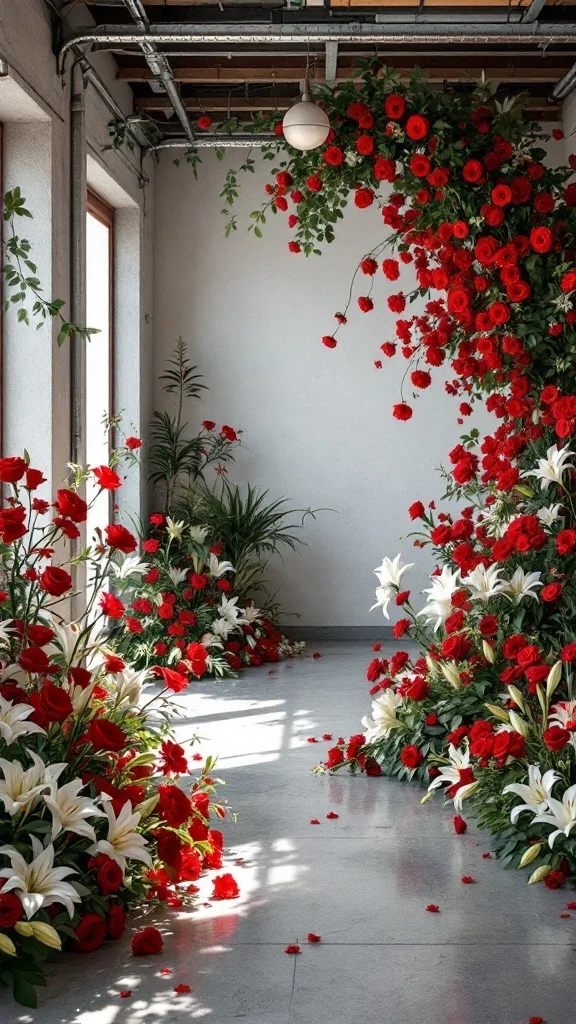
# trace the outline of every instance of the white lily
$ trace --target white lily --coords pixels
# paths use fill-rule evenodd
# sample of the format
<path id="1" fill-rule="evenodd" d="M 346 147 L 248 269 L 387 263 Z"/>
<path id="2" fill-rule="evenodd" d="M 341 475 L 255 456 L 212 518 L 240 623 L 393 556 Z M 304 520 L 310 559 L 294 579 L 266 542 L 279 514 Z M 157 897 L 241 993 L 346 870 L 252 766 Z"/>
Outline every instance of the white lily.
<path id="1" fill-rule="evenodd" d="M 382 564 L 374 570 L 381 587 L 386 587 L 391 586 L 399 588 L 403 574 L 414 566 L 414 563 L 400 565 L 401 554 L 398 554 L 392 561 L 389 557 L 384 557 Z"/>
<path id="2" fill-rule="evenodd" d="M 253 604 L 248 604 L 245 608 L 240 611 L 247 623 L 251 624 L 257 621 L 261 618 L 263 614 L 261 609 L 257 608 Z"/>
<path id="3" fill-rule="evenodd" d="M 222 648 L 222 637 L 218 635 L 213 632 L 208 632 L 203 634 L 200 640 L 200 642 L 204 647 L 209 648 L 215 647 L 218 648 Z M 214 626 L 214 623 L 211 625 Z"/>
<path id="4" fill-rule="evenodd" d="M 539 509 L 536 514 L 540 522 L 545 526 L 552 526 L 557 519 L 561 518 L 560 512 L 561 506 L 559 503 L 551 506 Z"/>
<path id="5" fill-rule="evenodd" d="M 452 572 L 448 566 L 444 566 L 440 575 L 430 576 L 432 587 L 424 589 L 423 593 L 430 595 L 425 607 L 418 613 L 418 617 L 425 617 L 428 623 L 435 622 L 434 631 L 438 630 L 443 623 L 453 611 L 452 598 L 455 592 L 459 589 L 461 580 L 460 571 Z"/>
<path id="6" fill-rule="evenodd" d="M 515 571 L 511 579 L 506 583 L 502 593 L 514 603 L 517 607 L 524 597 L 528 597 L 537 599 L 537 594 L 534 589 L 543 586 L 540 572 L 525 573 L 523 569 L 519 567 Z"/>
<path id="7" fill-rule="evenodd" d="M 480 564 L 469 574 L 463 578 L 462 583 L 470 592 L 471 599 L 486 602 L 493 596 L 502 593 L 508 584 L 500 578 L 502 570 L 492 564 L 487 569 L 484 565 Z"/>
<path id="8" fill-rule="evenodd" d="M 11 866 L 0 869 L 0 878 L 5 879 L 2 889 L 4 893 L 12 891 L 20 898 L 28 921 L 41 909 L 57 903 L 65 906 L 71 918 L 74 914 L 74 904 L 82 901 L 74 886 L 64 880 L 67 876 L 78 873 L 73 869 L 65 866 L 54 867 L 55 847 L 51 844 L 44 849 L 36 836 L 31 834 L 33 860 L 28 864 L 19 852 L 13 848 L 6 846 L 0 848 L 0 853 L 10 860 Z"/>
<path id="9" fill-rule="evenodd" d="M 169 567 L 168 574 L 174 587 L 178 587 L 186 578 L 188 573 L 188 569 L 179 569 L 176 567 Z"/>
<path id="10" fill-rule="evenodd" d="M 199 525 L 189 527 L 189 533 L 192 540 L 197 544 L 202 545 L 205 541 L 208 535 L 209 531 L 208 527 L 204 527 Z"/>
<path id="11" fill-rule="evenodd" d="M 470 762 L 470 755 L 468 747 L 462 748 L 457 748 L 451 743 L 448 751 L 449 765 L 440 765 L 440 774 L 436 776 L 428 788 L 429 792 L 447 783 L 451 786 L 459 783 L 461 778 L 460 772 L 465 769 L 469 768 Z"/>
<path id="12" fill-rule="evenodd" d="M 96 855 L 102 852 L 118 863 L 125 872 L 128 859 L 141 861 L 151 868 L 152 860 L 149 852 L 145 848 L 148 844 L 146 838 L 135 831 L 140 821 L 140 816 L 139 812 L 133 812 L 131 804 L 128 800 L 123 806 L 117 817 L 110 802 L 105 805 L 105 812 L 108 819 L 108 834 L 106 839 L 99 840 L 88 849 L 89 854 Z"/>
<path id="13" fill-rule="evenodd" d="M 535 814 L 542 812 L 546 809 L 554 784 L 560 779 L 553 770 L 548 770 L 542 777 L 541 768 L 537 765 L 528 765 L 528 784 L 510 784 L 503 788 L 503 795 L 512 793 L 520 797 L 525 802 L 517 805 L 512 809 L 510 817 L 512 823 L 515 824 L 520 814 L 527 810 Z"/>
<path id="14" fill-rule="evenodd" d="M 177 540 L 181 538 L 185 527 L 185 522 L 181 520 L 174 520 L 170 517 L 166 517 L 166 529 L 170 540 Z"/>
<path id="15" fill-rule="evenodd" d="M 211 576 L 218 578 L 228 572 L 235 572 L 235 568 L 231 562 L 226 560 L 219 561 L 216 555 L 211 552 L 209 555 L 209 567 Z"/>
<path id="16" fill-rule="evenodd" d="M 564 472 L 569 469 L 575 469 L 574 465 L 568 461 L 571 455 L 576 454 L 566 447 L 559 450 L 555 443 L 548 449 L 546 458 L 538 460 L 537 469 L 524 471 L 521 475 L 525 477 L 533 476 L 541 482 L 541 490 L 546 491 L 552 482 L 562 486 Z"/>
<path id="17" fill-rule="evenodd" d="M 367 743 L 386 736 L 394 729 L 403 727 L 403 723 L 398 720 L 397 711 L 403 702 L 403 698 L 392 689 L 386 689 L 378 698 L 372 701 L 372 718 L 366 716 L 362 718 L 362 724 L 365 730 L 365 736 Z"/>
<path id="18" fill-rule="evenodd" d="M 121 564 L 111 561 L 110 568 L 116 579 L 121 580 L 127 579 L 131 576 L 142 576 L 149 572 L 150 564 L 140 559 L 138 555 L 130 555 L 125 557 Z"/>
<path id="19" fill-rule="evenodd" d="M 235 630 L 238 627 L 228 619 L 221 617 L 214 620 L 211 625 L 212 633 L 221 640 L 226 640 Z"/>
<path id="20" fill-rule="evenodd" d="M 85 820 L 90 817 L 104 817 L 102 810 L 89 798 L 79 795 L 85 784 L 78 778 L 59 788 L 54 787 L 48 794 L 44 794 L 44 801 L 52 816 L 52 840 L 62 832 L 71 832 L 95 842 L 96 836 L 93 826 Z"/>
<path id="21" fill-rule="evenodd" d="M 551 849 L 559 835 L 569 836 L 572 829 L 576 824 L 576 784 L 566 789 L 561 801 L 550 797 L 548 799 L 548 809 L 550 813 L 540 813 L 533 820 L 532 824 L 537 823 L 549 824 L 556 827 L 547 840 Z"/>
<path id="22" fill-rule="evenodd" d="M 9 625 L 15 620 L 11 619 L 8 619 L 0 621 L 0 643 L 4 643 L 8 644 L 10 640 L 10 635 L 16 631 Z"/>
<path id="23" fill-rule="evenodd" d="M 241 614 L 241 609 L 237 607 L 238 600 L 239 600 L 238 596 L 228 598 L 223 593 L 220 605 L 218 609 L 220 616 L 228 621 L 233 625 L 246 624 Z"/>
<path id="24" fill-rule="evenodd" d="M 14 816 L 22 811 L 31 809 L 38 800 L 41 793 L 48 787 L 56 783 L 58 778 L 67 765 L 63 763 L 46 765 L 42 759 L 33 750 L 27 750 L 28 755 L 33 762 L 32 767 L 25 770 L 19 761 L 9 761 L 5 759 L 0 759 L 0 765 L 4 778 L 0 782 L 0 799 L 9 815 Z"/>
<path id="25" fill-rule="evenodd" d="M 561 701 L 551 707 L 551 713 L 549 717 L 550 722 L 558 725 L 566 729 L 569 723 L 573 722 L 576 718 L 576 700 L 572 701 Z"/>
<path id="26" fill-rule="evenodd" d="M 454 808 L 460 811 L 463 811 L 463 802 L 471 796 L 478 788 L 480 784 L 479 780 L 474 781 L 464 785 L 459 788 L 454 798 Z"/>
<path id="27" fill-rule="evenodd" d="M 62 657 L 66 665 L 72 664 L 72 658 L 76 664 L 84 655 L 84 648 L 89 645 L 91 633 L 84 639 L 82 645 L 77 644 L 83 628 L 76 622 L 66 624 L 61 622 L 51 616 L 50 627 L 55 634 L 54 640 L 45 648 L 50 655 L 55 654 Z"/>
<path id="28" fill-rule="evenodd" d="M 97 679 L 93 679 L 87 686 L 83 687 L 79 685 L 74 685 L 73 682 L 67 682 L 63 684 L 63 688 L 67 690 L 70 696 L 75 717 L 83 714 L 91 700 L 94 689 L 97 684 Z"/>
<path id="29" fill-rule="evenodd" d="M 12 682 L 22 687 L 25 692 L 28 679 L 27 675 L 21 667 L 21 666 L 15 663 L 10 663 L 0 670 L 0 683 Z"/>
<path id="30" fill-rule="evenodd" d="M 34 723 L 26 721 L 35 708 L 27 704 L 14 704 L 0 696 L 0 737 L 9 745 L 22 736 L 36 733 L 44 735 L 46 731 Z"/>
<path id="31" fill-rule="evenodd" d="M 136 707 L 138 703 L 143 686 L 148 676 L 148 670 L 136 671 L 128 666 L 123 670 L 113 676 L 113 684 L 116 688 L 117 698 L 119 705 L 123 704 L 127 707 Z"/>

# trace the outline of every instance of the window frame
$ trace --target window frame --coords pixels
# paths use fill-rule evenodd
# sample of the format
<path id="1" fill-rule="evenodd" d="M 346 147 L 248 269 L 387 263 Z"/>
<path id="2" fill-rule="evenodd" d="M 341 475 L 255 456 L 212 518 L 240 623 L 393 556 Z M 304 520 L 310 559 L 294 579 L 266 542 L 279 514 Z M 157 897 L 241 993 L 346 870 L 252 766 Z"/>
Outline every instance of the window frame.
<path id="1" fill-rule="evenodd" d="M 88 188 L 87 195 L 86 212 L 106 226 L 109 231 L 109 385 L 108 390 L 110 415 L 114 414 L 115 391 L 114 384 L 115 356 L 115 209 L 90 188 Z M 109 449 L 114 446 L 114 431 L 111 429 L 109 439 Z"/>

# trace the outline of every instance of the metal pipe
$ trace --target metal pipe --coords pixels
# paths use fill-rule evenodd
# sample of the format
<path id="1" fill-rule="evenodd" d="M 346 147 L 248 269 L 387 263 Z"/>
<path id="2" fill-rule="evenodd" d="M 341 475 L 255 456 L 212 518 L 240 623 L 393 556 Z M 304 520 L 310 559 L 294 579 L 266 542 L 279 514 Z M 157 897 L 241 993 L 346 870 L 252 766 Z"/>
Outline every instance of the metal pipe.
<path id="1" fill-rule="evenodd" d="M 82 324 L 86 323 L 86 296 L 85 273 L 87 179 L 85 145 L 85 126 L 84 79 L 79 63 L 75 63 L 72 72 L 70 114 L 70 172 L 71 178 L 70 199 L 70 301 L 72 322 Z M 70 386 L 71 390 L 70 417 L 70 443 L 71 461 L 76 464 L 83 464 L 83 419 L 85 384 L 85 344 L 75 338 L 70 347 Z"/>
<path id="2" fill-rule="evenodd" d="M 554 88 L 552 94 L 553 98 L 563 100 L 576 88 L 576 64 L 571 68 L 567 73 L 557 84 Z"/>
<path id="3" fill-rule="evenodd" d="M 195 140 L 193 148 L 258 148 L 274 140 L 275 136 L 273 133 L 267 134 L 239 134 L 231 136 L 214 134 L 198 136 Z M 190 144 L 187 139 L 176 138 L 172 139 L 165 139 L 149 147 L 149 151 L 176 148 L 190 148 Z"/>
<path id="4" fill-rule="evenodd" d="M 456 28 L 452 25 L 432 23 L 396 24 L 383 23 L 323 24 L 289 23 L 276 25 L 259 23 L 239 24 L 191 24 L 151 25 L 146 33 L 127 30 L 122 26 L 104 26 L 83 30 L 63 44 L 58 55 L 59 73 L 63 73 L 67 53 L 73 46 L 102 43 L 133 44 L 189 43 L 194 44 L 290 44 L 339 42 L 346 43 L 413 44 L 424 41 L 431 45 L 476 43 L 480 44 L 497 43 L 511 46 L 529 43 L 540 44 L 570 44 L 576 39 L 576 24 L 543 25 L 526 23 L 466 24 Z"/>
<path id="5" fill-rule="evenodd" d="M 532 0 L 529 8 L 525 12 L 522 17 L 522 22 L 527 23 L 532 23 L 536 22 L 547 1 L 548 0 Z"/>
<path id="6" fill-rule="evenodd" d="M 174 78 L 167 58 L 159 52 L 155 42 L 141 38 L 140 43 L 141 49 L 148 65 L 155 76 L 160 80 L 163 85 L 190 144 L 193 145 L 195 141 L 195 135 L 185 106 L 182 101 L 179 88 Z M 124 0 L 124 4 L 132 16 L 140 31 L 142 36 L 149 34 L 150 27 L 146 12 L 140 0 Z"/>

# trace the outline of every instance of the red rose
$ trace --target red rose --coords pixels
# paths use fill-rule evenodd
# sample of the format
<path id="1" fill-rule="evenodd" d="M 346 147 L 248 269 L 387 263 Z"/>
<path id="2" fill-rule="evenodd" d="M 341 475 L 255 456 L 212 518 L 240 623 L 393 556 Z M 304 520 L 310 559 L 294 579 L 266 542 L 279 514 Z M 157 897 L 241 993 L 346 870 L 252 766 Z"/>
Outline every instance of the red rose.
<path id="1" fill-rule="evenodd" d="M 213 892 L 211 898 L 216 899 L 234 899 L 238 897 L 240 893 L 239 887 L 231 874 L 227 873 L 220 876 L 216 876 L 213 880 Z"/>
<path id="2" fill-rule="evenodd" d="M 415 745 L 411 744 L 404 747 L 401 752 L 401 761 L 404 766 L 410 769 L 416 769 L 423 759 L 423 756 L 420 750 Z"/>
<path id="3" fill-rule="evenodd" d="M 202 858 L 197 850 L 189 846 L 184 846 L 182 853 L 180 871 L 180 881 L 187 881 L 194 882 L 200 877 L 202 870 Z"/>
<path id="4" fill-rule="evenodd" d="M 372 189 L 368 188 L 360 188 L 355 191 L 354 201 L 356 206 L 361 209 L 364 209 L 372 205 L 374 198 L 374 193 Z"/>
<path id="5" fill-rule="evenodd" d="M 160 785 L 158 791 L 159 798 L 158 809 L 159 813 L 170 828 L 178 828 L 188 821 L 192 814 L 191 806 L 189 797 L 177 785 Z"/>
<path id="6" fill-rule="evenodd" d="M 530 234 L 530 244 L 535 251 L 541 253 L 546 253 L 551 249 L 553 241 L 552 232 L 545 226 L 533 228 Z"/>
<path id="7" fill-rule="evenodd" d="M 556 725 L 550 727 L 543 732 L 543 739 L 546 746 L 552 751 L 556 752 L 562 750 L 568 743 L 570 739 L 570 732 L 560 726 Z"/>
<path id="8" fill-rule="evenodd" d="M 60 515 L 65 517 L 77 523 L 86 521 L 87 515 L 87 503 L 74 491 L 67 489 L 61 489 L 57 491 L 57 507 Z"/>
<path id="9" fill-rule="evenodd" d="M 105 532 L 107 542 L 111 548 L 122 552 L 128 554 L 136 550 L 137 546 L 136 538 L 124 527 L 118 524 L 114 524 L 106 527 Z"/>
<path id="10" fill-rule="evenodd" d="M 481 181 L 484 175 L 484 169 L 480 161 L 475 159 L 472 159 L 467 161 L 463 168 L 462 174 L 465 180 L 470 183 L 476 183 Z"/>
<path id="11" fill-rule="evenodd" d="M 496 634 L 498 625 L 498 618 L 494 615 L 487 615 L 482 618 L 479 623 L 479 630 L 484 637 L 492 637 Z"/>
<path id="12" fill-rule="evenodd" d="M 210 127 L 212 123 L 212 119 L 207 115 L 201 115 L 197 121 L 197 127 L 201 130 L 206 130 Z"/>
<path id="13" fill-rule="evenodd" d="M 98 869 L 97 876 L 97 880 L 100 890 L 103 895 L 110 895 L 117 892 L 123 882 L 123 873 L 121 868 L 115 861 L 107 857 Z"/>
<path id="14" fill-rule="evenodd" d="M 40 648 L 34 647 L 30 647 L 22 650 L 18 660 L 19 663 L 24 670 L 29 673 L 45 673 L 48 669 L 50 664 L 47 654 Z"/>
<path id="15" fill-rule="evenodd" d="M 9 483 L 17 483 L 24 475 L 27 469 L 27 463 L 20 457 L 9 457 L 0 459 L 0 482 Z"/>
<path id="16" fill-rule="evenodd" d="M 116 472 L 108 466 L 101 466 L 93 469 L 93 473 L 101 488 L 108 490 L 115 490 L 121 486 L 121 482 L 120 478 Z"/>
<path id="17" fill-rule="evenodd" d="M 62 569 L 54 566 L 48 566 L 41 574 L 39 583 L 41 588 L 50 595 L 55 597 L 59 597 L 72 587 L 72 578 L 69 573 Z"/>
<path id="18" fill-rule="evenodd" d="M 411 115 L 407 120 L 405 128 L 408 137 L 416 141 L 423 139 L 429 131 L 429 123 L 428 119 L 420 115 Z"/>
<path id="19" fill-rule="evenodd" d="M 564 529 L 556 536 L 556 546 L 559 554 L 563 555 L 568 554 L 573 552 L 576 545 L 576 530 L 572 529 Z"/>
<path id="20" fill-rule="evenodd" d="M 547 888 L 553 890 L 561 887 L 564 882 L 564 876 L 562 871 L 553 871 L 555 870 L 549 872 L 547 876 L 544 879 L 544 883 Z"/>
<path id="21" fill-rule="evenodd" d="M 356 148 L 359 154 L 364 155 L 370 155 L 374 149 L 374 140 L 370 135 L 364 134 L 359 136 L 356 142 Z"/>
<path id="22" fill-rule="evenodd" d="M 188 686 L 188 679 L 186 674 L 180 672 L 166 667 L 158 666 L 156 668 L 157 673 L 161 675 L 164 680 L 165 686 L 173 692 L 178 693 L 180 692 Z"/>
<path id="23" fill-rule="evenodd" d="M 24 913 L 22 904 L 19 898 L 11 891 L 6 893 L 0 893 L 0 928 L 5 929 L 12 928 L 17 921 L 21 918 Z"/>
<path id="24" fill-rule="evenodd" d="M 76 936 L 74 947 L 76 951 L 84 953 L 91 952 L 95 950 L 101 946 L 106 936 L 106 926 L 104 918 L 94 913 L 87 913 L 81 919 L 74 931 Z"/>
<path id="25" fill-rule="evenodd" d="M 393 406 L 393 417 L 401 421 L 406 421 L 410 419 L 413 415 L 413 411 L 410 406 L 405 403 L 400 403 Z"/>
<path id="26" fill-rule="evenodd" d="M 541 590 L 541 599 L 546 602 L 552 602 L 557 600 L 561 595 L 563 588 L 561 584 L 557 583 L 550 583 Z"/>
<path id="27" fill-rule="evenodd" d="M 425 509 L 423 503 L 420 501 L 416 501 L 410 506 L 408 510 L 411 521 L 419 518 L 423 518 L 425 514 Z"/>
<path id="28" fill-rule="evenodd" d="M 115 595 L 105 592 L 103 592 L 100 598 L 99 604 L 104 614 L 108 617 L 114 619 L 121 619 L 125 610 L 125 606 Z"/>
<path id="29" fill-rule="evenodd" d="M 63 721 L 73 713 L 73 707 L 69 694 L 59 686 L 51 682 L 44 683 L 40 692 L 41 707 L 45 714 L 48 722 L 59 721 Z"/>
<path id="30" fill-rule="evenodd" d="M 163 861 L 165 865 L 177 871 L 180 868 L 182 843 L 177 834 L 166 829 L 159 829 L 156 833 L 158 858 Z"/>
<path id="31" fill-rule="evenodd" d="M 314 192 L 318 192 L 322 190 L 322 182 L 318 175 L 313 174 L 306 181 L 306 186 L 309 190 Z"/>
<path id="32" fill-rule="evenodd" d="M 335 166 L 340 166 L 344 159 L 344 155 L 341 149 L 337 146 L 330 146 L 324 151 L 323 158 L 328 165 Z"/>
<path id="33" fill-rule="evenodd" d="M 52 629 L 49 628 L 40 624 L 29 624 L 26 629 L 26 634 L 29 641 L 36 647 L 43 647 L 50 643 L 55 635 Z"/>
<path id="34" fill-rule="evenodd" d="M 344 752 L 339 746 L 334 746 L 328 750 L 328 755 L 327 760 L 325 763 L 325 767 L 332 769 L 336 767 L 344 761 Z"/>
<path id="35" fill-rule="evenodd" d="M 429 695 L 429 687 L 425 678 L 421 677 L 416 677 L 416 679 L 411 683 L 406 692 L 407 697 L 415 701 L 420 701 L 426 699 Z"/>
<path id="36" fill-rule="evenodd" d="M 107 929 L 108 935 L 111 939 L 116 940 L 120 939 L 125 930 L 126 922 L 126 914 L 123 908 L 118 904 L 114 904 L 109 911 L 107 919 Z"/>
<path id="37" fill-rule="evenodd" d="M 388 96 L 385 101 L 385 114 L 391 119 L 398 120 L 404 115 L 405 109 L 405 99 L 399 94 L 395 93 Z"/>
<path id="38" fill-rule="evenodd" d="M 0 532 L 1 538 L 4 543 L 8 544 L 24 536 L 27 532 L 27 527 L 25 526 L 26 512 L 22 505 L 17 505 L 0 509 Z"/>
<path id="39" fill-rule="evenodd" d="M 170 740 L 165 740 L 160 747 L 161 759 L 159 765 L 161 771 L 166 775 L 172 774 L 177 775 L 184 775 L 188 774 L 188 765 L 184 749 L 182 746 Z"/>
<path id="40" fill-rule="evenodd" d="M 504 760 L 508 757 L 519 758 L 525 756 L 525 739 L 513 730 L 500 732 L 494 737 L 493 750 L 493 756 L 498 760 Z"/>
<path id="41" fill-rule="evenodd" d="M 132 952 L 134 956 L 145 956 L 159 953 L 163 946 L 163 940 L 161 934 L 155 927 L 147 926 L 139 931 L 133 936 L 131 944 Z"/>
<path id="42" fill-rule="evenodd" d="M 461 633 L 447 637 L 442 644 L 442 656 L 448 659 L 460 660 L 464 658 L 468 655 L 470 648 L 470 643 L 465 634 Z"/>
<path id="43" fill-rule="evenodd" d="M 387 158 L 380 157 L 375 162 L 373 170 L 374 176 L 378 181 L 384 180 L 393 183 L 396 178 L 396 168 L 395 161 Z"/>
<path id="44" fill-rule="evenodd" d="M 126 735 L 122 729 L 117 725 L 104 718 L 95 718 L 90 723 L 87 733 L 87 739 L 91 743 L 95 750 L 116 751 L 120 751 L 126 744 Z"/>

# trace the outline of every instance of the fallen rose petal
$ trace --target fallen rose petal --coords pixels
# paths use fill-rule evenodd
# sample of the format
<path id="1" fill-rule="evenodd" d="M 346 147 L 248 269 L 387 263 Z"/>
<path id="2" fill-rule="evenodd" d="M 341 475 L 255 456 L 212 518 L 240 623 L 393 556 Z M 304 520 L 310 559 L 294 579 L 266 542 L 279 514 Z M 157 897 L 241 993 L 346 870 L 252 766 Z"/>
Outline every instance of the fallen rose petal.
<path id="1" fill-rule="evenodd" d="M 132 990 L 124 990 L 119 993 L 119 997 L 122 998 L 130 998 L 132 995 Z"/>
<path id="2" fill-rule="evenodd" d="M 314 737 L 308 737 L 307 740 L 308 743 L 314 743 L 318 742 L 316 738 Z"/>
<path id="3" fill-rule="evenodd" d="M 576 910 L 576 902 L 571 902 L 567 904 L 567 909 L 570 910 Z"/>
<path id="4" fill-rule="evenodd" d="M 326 741 L 331 741 L 333 737 L 332 738 L 332 734 L 326 733 L 325 732 L 322 736 L 322 739 Z"/>
<path id="5" fill-rule="evenodd" d="M 313 652 L 312 656 L 314 659 L 318 659 L 322 657 L 322 656 L 319 652 L 315 651 L 317 652 Z"/>
<path id="6" fill-rule="evenodd" d="M 475 880 L 474 879 L 473 877 L 469 876 L 463 876 L 461 880 L 463 884 L 473 884 Z"/>
<path id="7" fill-rule="evenodd" d="M 372 649 L 374 652 L 378 652 L 382 650 L 381 649 L 382 646 L 380 642 L 376 642 L 373 646 Z"/>
<path id="8" fill-rule="evenodd" d="M 160 974 L 163 975 L 170 975 L 173 971 L 174 970 L 170 967 L 165 967 L 160 970 Z"/>
<path id="9" fill-rule="evenodd" d="M 192 894 L 196 894 L 200 891 L 198 886 L 194 885 L 195 884 L 191 884 L 186 888 L 186 892 Z"/>
<path id="10" fill-rule="evenodd" d="M 314 933 L 308 933 L 307 939 L 309 943 L 317 943 L 321 941 L 321 936 L 318 935 Z"/>
<path id="11" fill-rule="evenodd" d="M 301 951 L 299 945 L 295 944 L 289 944 L 285 949 L 285 953 L 290 954 L 299 954 Z"/>
<path id="12" fill-rule="evenodd" d="M 483 853 L 482 854 L 482 858 L 485 859 L 492 859 L 492 854 L 489 852 L 485 852 Z"/>
<path id="13" fill-rule="evenodd" d="M 319 819 L 315 818 L 314 818 L 310 820 L 310 824 L 315 825 L 319 825 L 320 823 Z"/>
<path id="14" fill-rule="evenodd" d="M 536 1017 L 530 1017 L 529 1020 L 528 1024 L 546 1024 L 546 1023 L 543 1017 L 538 1016 Z"/>
<path id="15" fill-rule="evenodd" d="M 460 835 L 464 834 L 467 830 L 467 824 L 465 820 L 460 815 L 456 815 L 453 819 L 453 823 L 456 834 Z"/>
<path id="16" fill-rule="evenodd" d="M 570 913 L 564 912 L 562 913 L 560 913 L 559 916 L 562 919 L 568 919 L 571 917 Z"/>
<path id="17" fill-rule="evenodd" d="M 199 753 L 195 753 L 192 759 L 195 761 L 201 761 L 203 760 L 203 756 Z"/>
<path id="18" fill-rule="evenodd" d="M 181 983 L 174 987 L 174 992 L 178 995 L 188 993 L 191 991 L 191 987 L 189 985 Z"/>
<path id="19" fill-rule="evenodd" d="M 329 819 L 338 819 L 339 815 L 335 812 L 331 811 L 332 812 L 327 813 L 326 818 Z"/>
<path id="20" fill-rule="evenodd" d="M 430 904 L 425 907 L 426 911 L 433 913 L 437 913 L 441 911 L 438 905 L 432 904 Z"/>

